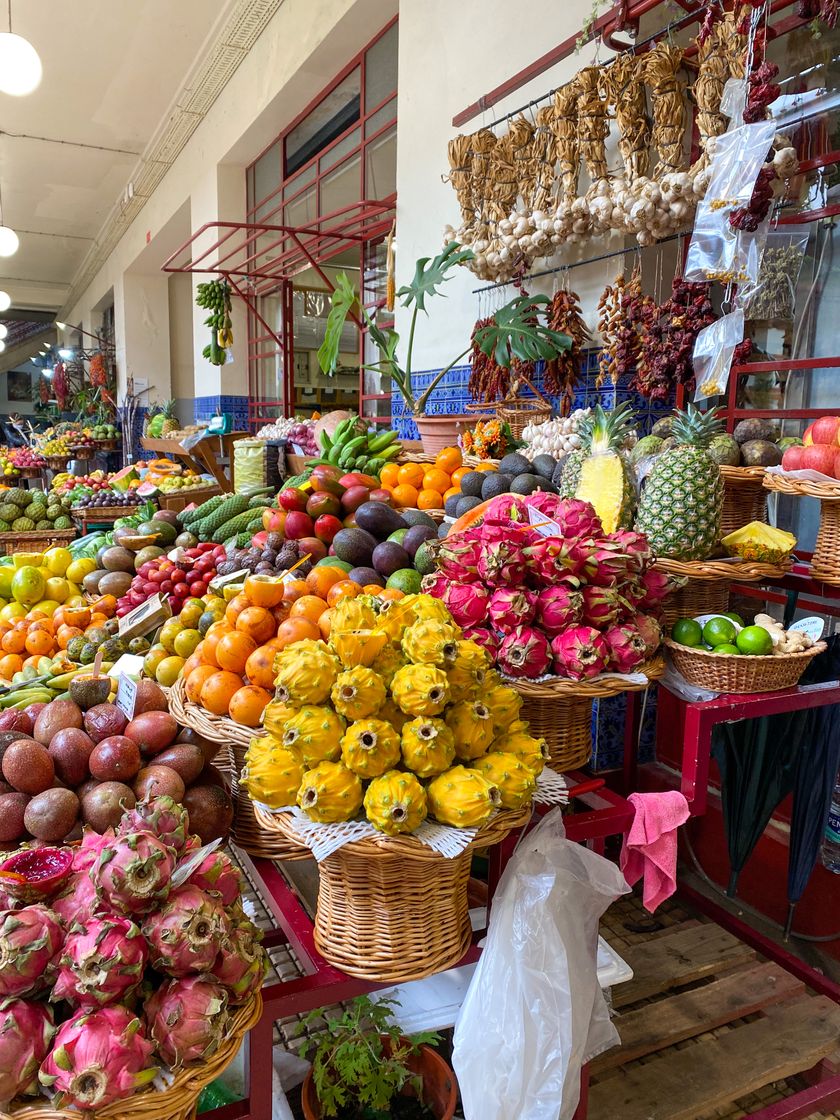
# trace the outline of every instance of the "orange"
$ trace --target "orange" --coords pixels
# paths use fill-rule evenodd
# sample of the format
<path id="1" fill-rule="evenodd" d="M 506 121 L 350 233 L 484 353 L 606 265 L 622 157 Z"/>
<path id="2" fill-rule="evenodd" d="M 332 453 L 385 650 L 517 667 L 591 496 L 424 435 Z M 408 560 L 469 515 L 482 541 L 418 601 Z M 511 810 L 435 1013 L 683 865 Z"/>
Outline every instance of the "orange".
<path id="1" fill-rule="evenodd" d="M 46 620 L 48 617 L 47 613 L 37 609 L 31 609 L 25 617 L 26 620 L 31 622 L 41 620 Z"/>
<path id="2" fill-rule="evenodd" d="M 403 598 L 405 593 L 396 588 L 384 588 L 379 590 L 379 598 L 386 600 L 395 601 Z"/>
<path id="3" fill-rule="evenodd" d="M 64 624 L 59 626 L 56 637 L 59 649 L 65 649 L 72 638 L 83 636 L 83 630 Z"/>
<path id="4" fill-rule="evenodd" d="M 461 495 L 460 485 L 452 485 L 443 495 L 443 504 L 445 505 L 449 498 L 459 496 Z"/>
<path id="5" fill-rule="evenodd" d="M 462 480 L 465 475 L 471 472 L 472 468 L 464 467 L 460 467 L 451 473 L 451 477 L 452 485 L 459 488 Z"/>
<path id="6" fill-rule="evenodd" d="M 258 646 L 274 636 L 276 631 L 276 622 L 270 611 L 263 607 L 257 606 L 251 606 L 242 611 L 236 621 L 236 630 L 244 633 L 251 637 Z"/>
<path id="7" fill-rule="evenodd" d="M 388 488 L 393 488 L 399 483 L 399 464 L 390 462 L 384 465 L 380 473 L 380 481 L 382 486 Z"/>
<path id="8" fill-rule="evenodd" d="M 425 473 L 423 480 L 423 490 L 434 490 L 441 494 L 451 487 L 450 475 L 444 471 L 437 468 L 432 468 Z"/>
<path id="9" fill-rule="evenodd" d="M 51 619 L 48 618 L 44 619 L 39 619 L 30 624 L 29 631 L 40 630 L 45 632 L 52 636 L 54 633 L 54 627 Z"/>
<path id="10" fill-rule="evenodd" d="M 247 660 L 257 647 L 257 642 L 247 634 L 239 631 L 235 631 L 222 637 L 216 647 L 215 654 L 218 664 L 221 669 L 240 674 L 244 671 Z"/>
<path id="11" fill-rule="evenodd" d="M 417 510 L 439 509 L 443 508 L 444 500 L 440 491 L 433 489 L 424 489 L 420 491 L 417 500 Z"/>
<path id="12" fill-rule="evenodd" d="M 204 665 L 201 656 L 201 649 L 202 643 L 199 643 L 192 655 L 189 656 L 182 667 L 180 676 L 186 679 L 194 669 Z"/>
<path id="13" fill-rule="evenodd" d="M 94 599 L 91 604 L 91 610 L 112 618 L 115 613 L 117 605 L 117 600 L 115 596 L 106 594 Z M 69 609 L 86 609 L 85 608 L 71 608 Z"/>
<path id="14" fill-rule="evenodd" d="M 289 603 L 293 602 L 300 597 L 309 593 L 306 581 L 303 578 L 286 581 L 284 589 L 283 601 Z"/>
<path id="15" fill-rule="evenodd" d="M 207 664 L 214 665 L 218 665 L 216 657 L 216 648 L 222 637 L 235 632 L 231 626 L 225 621 L 221 621 L 211 625 L 208 629 L 204 637 L 202 644 L 202 660 Z"/>
<path id="16" fill-rule="evenodd" d="M 498 469 L 494 464 L 487 462 L 481 462 L 471 469 L 478 471 L 494 471 Z"/>
<path id="17" fill-rule="evenodd" d="M 367 584 L 362 589 L 362 593 L 373 596 L 377 596 L 385 589 L 377 584 Z"/>
<path id="18" fill-rule="evenodd" d="M 406 508 L 416 508 L 419 491 L 413 484 L 402 483 L 392 490 L 392 497 L 396 506 Z"/>
<path id="19" fill-rule="evenodd" d="M 218 671 L 209 676 L 202 686 L 200 693 L 200 703 L 204 708 L 212 713 L 220 716 L 228 714 L 228 707 L 233 696 L 243 685 L 242 679 L 236 673 L 225 671 Z"/>
<path id="20" fill-rule="evenodd" d="M 274 676 L 273 663 L 277 649 L 271 645 L 261 645 L 246 659 L 245 674 L 250 683 L 265 688 L 272 688 L 274 684 Z"/>
<path id="21" fill-rule="evenodd" d="M 322 637 L 325 641 L 329 638 L 331 627 L 332 609 L 330 608 L 322 613 L 318 620 L 318 626 Z"/>
<path id="22" fill-rule="evenodd" d="M 397 480 L 399 485 L 407 484 L 419 489 L 422 483 L 426 468 L 422 464 L 410 462 L 402 465 L 398 468 Z"/>
<path id="23" fill-rule="evenodd" d="M 334 584 L 345 578 L 346 574 L 342 568 L 325 565 L 312 567 L 305 580 L 309 594 L 318 596 L 326 600 L 326 594 Z"/>
<path id="24" fill-rule="evenodd" d="M 54 618 L 55 624 L 59 625 L 63 624 L 83 630 L 90 624 L 92 611 L 85 607 L 74 607 L 72 608 L 65 607 L 61 608 L 62 616 L 61 620 Z"/>
<path id="25" fill-rule="evenodd" d="M 239 689 L 232 697 L 229 703 L 229 715 L 236 723 L 253 728 L 259 726 L 264 709 L 272 698 L 272 694 L 264 688 L 253 685 L 246 685 Z"/>
<path id="26" fill-rule="evenodd" d="M 108 616 L 102 613 L 94 612 L 91 616 L 90 623 L 86 630 L 89 629 L 102 627 L 108 620 Z"/>
<path id="27" fill-rule="evenodd" d="M 327 602 L 319 596 L 313 595 L 306 595 L 297 600 L 292 604 L 289 616 L 291 618 L 301 617 L 309 619 L 310 621 L 317 622 L 321 615 L 328 607 Z"/>
<path id="28" fill-rule="evenodd" d="M 451 446 L 442 449 L 437 455 L 435 461 L 435 466 L 451 475 L 453 471 L 461 467 L 463 462 L 461 450 L 456 446 Z"/>
<path id="29" fill-rule="evenodd" d="M 0 641 L 0 647 L 6 654 L 19 654 L 25 649 L 26 630 L 16 628 L 5 635 Z"/>
<path id="30" fill-rule="evenodd" d="M 55 647 L 55 641 L 53 636 L 44 630 L 31 629 L 25 640 L 25 648 L 29 654 L 44 656 L 52 652 Z"/>
<path id="31" fill-rule="evenodd" d="M 61 605 L 53 614 L 52 618 L 56 629 L 66 624 L 66 619 L 64 614 L 65 608 Z"/>
<path id="32" fill-rule="evenodd" d="M 216 674 L 218 671 L 215 667 L 207 665 L 201 665 L 190 672 L 184 675 L 185 681 L 185 686 L 187 698 L 194 703 L 200 703 L 202 687 L 208 679 Z"/>
<path id="33" fill-rule="evenodd" d="M 298 617 L 288 619 L 279 626 L 277 640 L 283 643 L 283 648 L 303 639 L 320 640 L 321 634 L 318 624 L 307 619 Z"/>
<path id="34" fill-rule="evenodd" d="M 0 659 L 0 677 L 6 680 L 10 680 L 15 673 L 21 671 L 23 664 L 22 658 L 18 654 L 8 653 Z"/>
<path id="35" fill-rule="evenodd" d="M 244 592 L 240 592 L 230 600 L 225 611 L 224 619 L 232 628 L 236 626 L 237 620 L 241 612 L 251 605 L 250 601 Z"/>
<path id="36" fill-rule="evenodd" d="M 252 575 L 246 577 L 244 585 L 244 593 L 252 605 L 270 609 L 282 602 L 284 584 L 279 580 L 271 577 Z"/>
<path id="37" fill-rule="evenodd" d="M 346 598 L 356 598 L 361 592 L 363 587 L 355 581 L 345 578 L 331 587 L 327 595 L 327 603 L 330 607 L 334 607 L 337 603 Z"/>

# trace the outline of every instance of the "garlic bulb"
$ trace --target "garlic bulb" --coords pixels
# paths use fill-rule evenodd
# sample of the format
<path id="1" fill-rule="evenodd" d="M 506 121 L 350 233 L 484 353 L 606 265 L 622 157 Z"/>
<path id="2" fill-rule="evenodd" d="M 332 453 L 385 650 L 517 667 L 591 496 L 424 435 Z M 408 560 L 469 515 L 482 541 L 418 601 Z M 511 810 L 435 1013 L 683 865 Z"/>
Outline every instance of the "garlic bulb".
<path id="1" fill-rule="evenodd" d="M 531 461 L 538 455 L 547 454 L 559 458 L 580 446 L 580 438 L 577 434 L 581 420 L 590 413 L 590 409 L 577 409 L 569 417 L 560 417 L 537 424 L 528 424 L 521 435 L 526 444 L 520 451 Z"/>

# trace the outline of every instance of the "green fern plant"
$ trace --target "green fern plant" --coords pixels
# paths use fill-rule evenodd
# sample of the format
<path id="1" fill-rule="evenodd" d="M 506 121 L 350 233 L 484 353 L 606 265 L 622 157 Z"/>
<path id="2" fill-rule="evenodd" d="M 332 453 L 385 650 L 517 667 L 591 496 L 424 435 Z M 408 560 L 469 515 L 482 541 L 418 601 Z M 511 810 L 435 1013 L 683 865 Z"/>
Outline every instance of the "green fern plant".
<path id="1" fill-rule="evenodd" d="M 422 1045 L 435 1045 L 441 1038 L 434 1032 L 423 1032 L 406 1039 L 394 1018 L 392 1009 L 401 1005 L 397 999 L 384 998 L 375 1002 L 364 995 L 352 1001 L 342 1015 L 327 1020 L 326 1029 L 306 1042 L 300 1051 L 303 1058 L 311 1058 L 313 1081 L 323 1117 L 339 1117 L 355 1120 L 387 1120 L 391 1103 L 407 1084 L 413 1087 L 418 1098 L 422 1101 L 422 1079 L 415 1076 L 406 1062 Z M 321 1009 L 311 1012 L 304 1021 L 305 1026 L 321 1025 Z"/>

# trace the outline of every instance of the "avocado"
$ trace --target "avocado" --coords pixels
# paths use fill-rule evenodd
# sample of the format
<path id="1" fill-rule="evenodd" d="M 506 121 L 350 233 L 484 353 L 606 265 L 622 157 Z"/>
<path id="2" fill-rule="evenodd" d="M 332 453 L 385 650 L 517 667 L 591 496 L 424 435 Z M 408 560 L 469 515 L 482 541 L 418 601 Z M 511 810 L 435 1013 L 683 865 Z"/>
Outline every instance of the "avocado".
<path id="1" fill-rule="evenodd" d="M 386 578 L 397 571 L 411 566 L 411 558 L 405 549 L 394 542 L 386 541 L 377 545 L 372 554 L 372 564 L 375 571 Z"/>
<path id="2" fill-rule="evenodd" d="M 459 518 L 470 510 L 482 504 L 481 500 L 478 496 L 467 495 L 459 498 L 456 508 L 456 512 L 455 516 Z"/>
<path id="3" fill-rule="evenodd" d="M 417 549 L 414 555 L 414 566 L 421 575 L 431 574 L 435 571 L 436 563 L 428 541 L 421 544 Z"/>
<path id="4" fill-rule="evenodd" d="M 442 522 L 438 529 L 438 539 L 445 539 L 448 535 L 451 528 L 451 524 L 447 522 Z"/>
<path id="5" fill-rule="evenodd" d="M 495 472 L 491 473 L 487 472 L 481 490 L 481 498 L 485 501 L 505 493 L 509 492 L 512 476 L 508 474 L 500 472 Z"/>
<path id="6" fill-rule="evenodd" d="M 359 527 L 340 530 L 333 539 L 332 545 L 339 560 L 345 561 L 353 567 L 360 566 L 370 566 L 373 552 L 378 542 L 369 532 Z"/>
<path id="7" fill-rule="evenodd" d="M 416 563 L 416 554 L 422 544 L 429 540 L 435 539 L 437 535 L 437 525 L 433 528 L 426 526 L 417 525 L 407 530 L 406 535 L 400 543 L 410 557 L 414 558 Z"/>
<path id="8" fill-rule="evenodd" d="M 778 466 L 781 462 L 783 453 L 776 444 L 768 440 L 755 439 L 746 442 L 741 445 L 741 456 L 744 466 Z"/>
<path id="9" fill-rule="evenodd" d="M 107 549 L 104 554 L 102 560 L 102 567 L 108 571 L 119 572 L 134 573 L 135 569 L 135 558 L 134 554 L 126 549 L 119 546 L 114 546 Z"/>
<path id="10" fill-rule="evenodd" d="M 476 497 L 480 496 L 485 476 L 487 472 L 472 471 L 462 477 L 460 485 L 462 495 Z"/>
<path id="11" fill-rule="evenodd" d="M 111 688 L 111 682 L 108 676 L 94 677 L 90 675 L 79 675 L 69 682 L 69 688 L 70 698 L 84 711 L 96 706 L 107 702 Z"/>
<path id="12" fill-rule="evenodd" d="M 429 514 L 417 509 L 408 508 L 401 511 L 401 516 L 408 526 L 425 526 L 437 530 L 437 523 Z"/>
<path id="13" fill-rule="evenodd" d="M 460 492 L 446 499 L 445 504 L 445 513 L 447 516 L 454 517 L 456 516 L 456 508 L 458 503 L 464 495 Z"/>
<path id="14" fill-rule="evenodd" d="M 531 462 L 523 455 L 516 452 L 505 455 L 499 464 L 499 471 L 515 476 L 531 471 Z"/>
<path id="15" fill-rule="evenodd" d="M 406 523 L 399 513 L 383 502 L 375 501 L 368 501 L 359 506 L 355 512 L 356 526 L 372 535 L 377 540 L 384 540 L 392 533 L 399 529 L 408 527 Z"/>
<path id="16" fill-rule="evenodd" d="M 556 493 L 556 487 L 550 482 L 536 474 L 528 473 L 521 473 L 511 481 L 510 492 L 516 494 L 527 495 L 539 490 Z"/>
<path id="17" fill-rule="evenodd" d="M 535 457 L 532 462 L 531 467 L 534 472 L 551 481 L 553 480 L 553 475 L 556 465 L 556 461 L 553 456 L 546 454 L 540 454 Z"/>

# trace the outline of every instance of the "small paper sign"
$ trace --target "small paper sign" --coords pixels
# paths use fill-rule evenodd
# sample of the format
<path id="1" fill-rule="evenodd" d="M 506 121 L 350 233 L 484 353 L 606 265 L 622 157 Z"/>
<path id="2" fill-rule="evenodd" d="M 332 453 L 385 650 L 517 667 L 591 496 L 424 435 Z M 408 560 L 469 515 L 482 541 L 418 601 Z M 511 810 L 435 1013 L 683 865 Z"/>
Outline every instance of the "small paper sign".
<path id="1" fill-rule="evenodd" d="M 735 629 L 736 633 L 740 632 L 743 627 L 736 622 L 730 616 L 716 613 L 710 613 L 708 614 L 699 615 L 694 617 L 694 621 L 698 622 L 703 628 L 710 620 L 719 618 L 724 619 L 732 623 Z"/>
<path id="2" fill-rule="evenodd" d="M 790 631 L 803 633 L 810 637 L 814 643 L 818 642 L 821 638 L 825 628 L 825 620 L 817 616 L 810 616 L 793 624 L 789 629 Z"/>
<path id="3" fill-rule="evenodd" d="M 143 603 L 125 615 L 120 619 L 118 632 L 120 637 L 133 636 L 141 636 L 156 628 L 173 615 L 167 601 L 162 598 L 160 594 L 155 594 Z"/>
<path id="4" fill-rule="evenodd" d="M 123 713 L 129 721 L 133 719 L 136 701 L 137 685 L 135 681 L 128 675 L 120 675 L 116 699 L 116 705 Z"/>
<path id="5" fill-rule="evenodd" d="M 112 666 L 108 674 L 110 677 L 118 679 L 123 675 L 127 675 L 136 680 L 140 678 L 143 668 L 144 659 L 142 655 L 123 654 L 119 658 Z"/>
<path id="6" fill-rule="evenodd" d="M 200 865 L 206 857 L 221 846 L 225 842 L 221 837 L 201 847 L 182 863 L 178 867 L 171 877 L 171 883 L 173 887 L 178 887 L 184 884 L 190 876 Z"/>
<path id="7" fill-rule="evenodd" d="M 549 518 L 543 513 L 532 506 L 527 507 L 530 525 L 542 536 L 554 538 L 563 538 L 563 533 L 560 526 L 554 521 Z"/>

